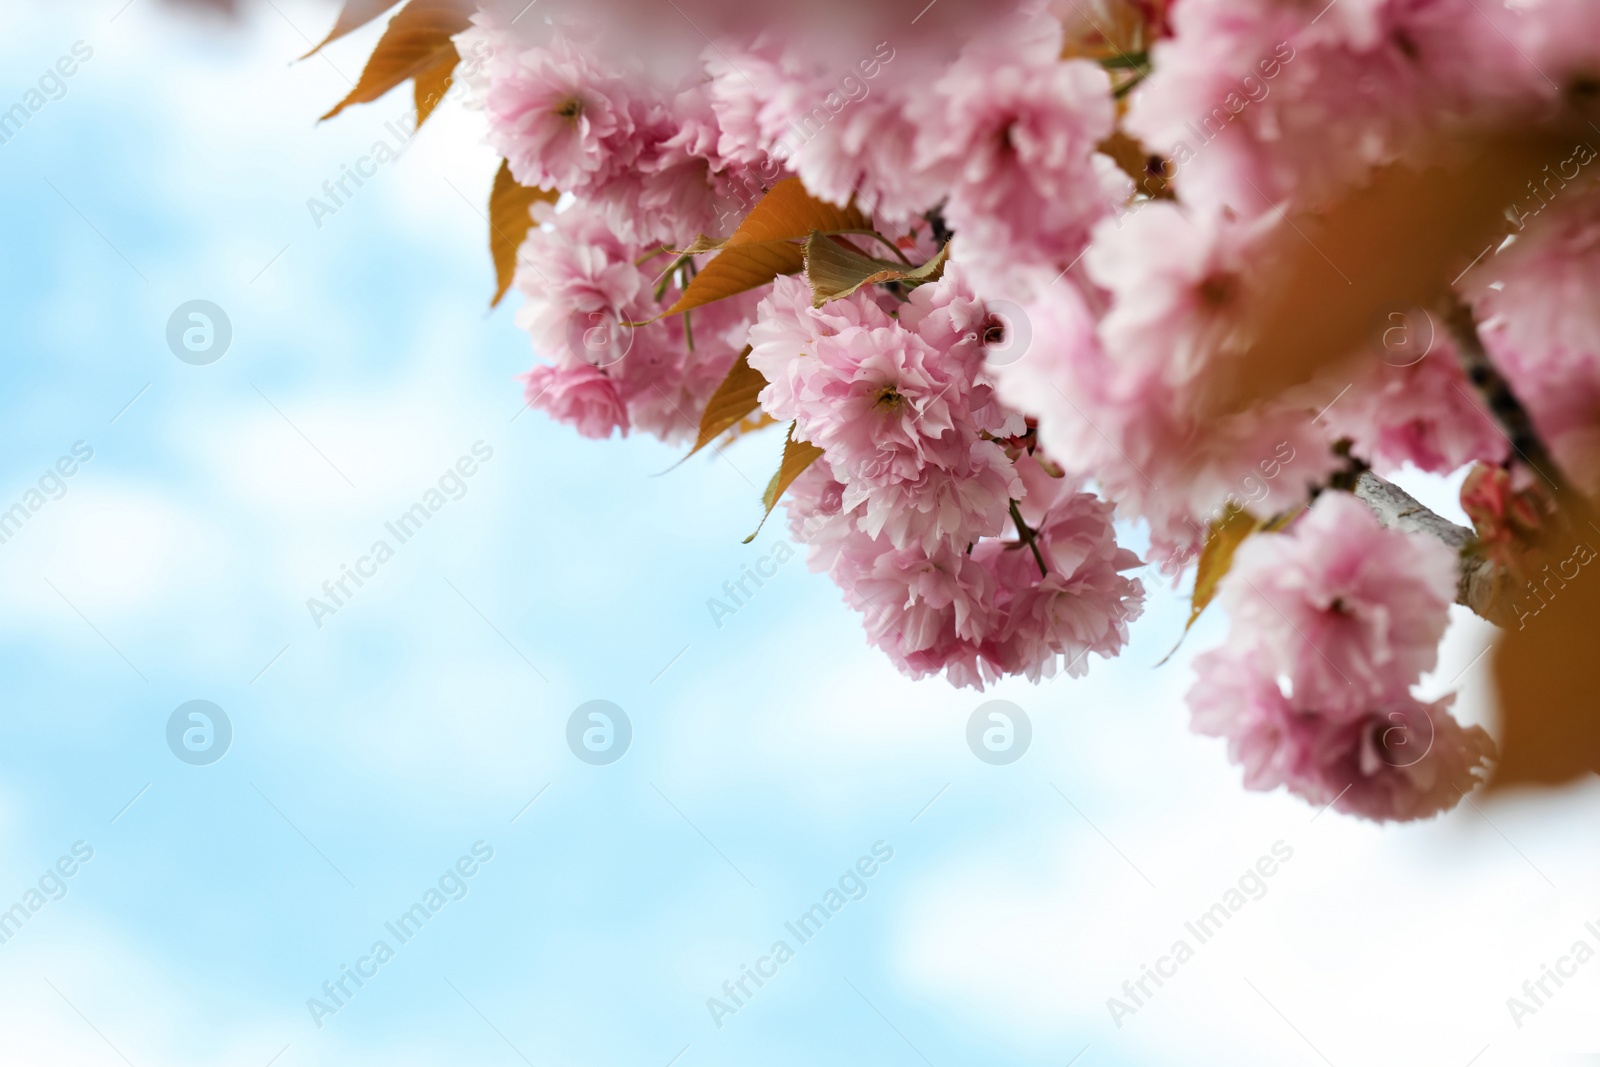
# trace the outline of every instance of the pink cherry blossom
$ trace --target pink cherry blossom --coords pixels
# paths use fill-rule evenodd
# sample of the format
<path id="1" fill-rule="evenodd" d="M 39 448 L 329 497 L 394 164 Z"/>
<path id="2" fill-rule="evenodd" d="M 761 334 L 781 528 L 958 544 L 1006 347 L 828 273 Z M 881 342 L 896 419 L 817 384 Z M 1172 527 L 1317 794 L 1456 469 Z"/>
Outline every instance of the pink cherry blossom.
<path id="1" fill-rule="evenodd" d="M 939 541 L 960 548 L 1002 531 L 1010 501 L 1021 496 L 1021 487 L 1005 450 L 984 435 L 1021 433 L 1022 421 L 999 405 L 981 372 L 983 309 L 955 270 L 947 280 L 921 288 L 904 306 L 897 321 L 866 293 L 812 308 L 807 286 L 781 277 L 759 307 L 748 362 L 770 380 L 761 397 L 764 410 L 775 419 L 795 419 L 795 438 L 817 445 L 843 489 L 843 508 L 858 516 L 863 531 L 873 538 L 883 533 L 897 549 L 917 545 L 929 553 Z"/>
<path id="2" fill-rule="evenodd" d="M 1088 655 L 1115 656 L 1128 641 L 1127 624 L 1141 614 L 1145 594 L 1139 582 L 1124 573 L 1140 565 L 1136 555 L 1117 546 L 1108 505 L 1089 494 L 1070 493 L 1057 500 L 1040 523 L 1037 542 L 1051 572 L 1041 577 L 1033 554 L 1019 540 L 984 539 L 969 554 L 940 543 L 930 553 L 919 546 L 895 548 L 885 536 L 873 537 L 848 521 L 843 502 L 845 487 L 815 467 L 794 484 L 787 506 L 795 536 L 811 543 L 810 566 L 829 573 L 843 590 L 847 602 L 862 615 L 869 640 L 913 678 L 944 672 L 951 684 L 978 688 L 1007 675 L 1020 674 L 1035 680 L 1062 672 L 1078 677 L 1089 669 Z"/>
<path id="3" fill-rule="evenodd" d="M 1110 505 L 1085 492 L 1065 496 L 1047 510 L 1037 528 L 1037 542 L 1049 572 L 1041 576 L 1028 548 L 985 541 L 979 560 L 994 572 L 1001 588 L 1008 593 L 1003 628 L 983 645 L 986 658 L 1000 674 L 1021 674 L 1034 681 L 1062 672 L 1073 678 L 1087 673 L 1089 653 L 1111 658 L 1128 642 L 1128 624 L 1141 615 L 1145 599 L 1142 584 L 1124 573 L 1142 565 L 1136 554 L 1116 544 Z"/>
<path id="4" fill-rule="evenodd" d="M 607 438 L 618 428 L 625 435 L 629 428 L 628 413 L 620 398 L 615 382 L 590 365 L 576 363 L 562 366 L 538 365 L 522 377 L 526 384 L 525 394 L 528 405 L 545 411 L 558 421 L 572 424 L 584 437 Z"/>
<path id="5" fill-rule="evenodd" d="M 1412 691 L 1435 660 L 1457 591 L 1458 558 L 1439 540 L 1385 528 L 1365 503 L 1337 488 L 1365 469 L 1447 476 L 1476 461 L 1499 465 L 1507 480 L 1530 476 L 1435 317 L 1427 351 L 1373 345 L 1221 415 L 1217 395 L 1234 392 L 1257 306 L 1280 280 L 1279 248 L 1304 250 L 1295 215 L 1323 209 L 1386 165 L 1434 162 L 1439 137 L 1529 127 L 1572 140 L 1506 212 L 1514 234 L 1450 284 L 1477 314 L 1484 346 L 1566 476 L 1600 490 L 1600 313 L 1590 291 L 1600 271 L 1599 15 L 1589 0 L 1339 0 L 1193 0 L 1085 5 L 1043 0 L 943 8 L 913 20 L 860 4 L 776 11 L 712 0 L 619 22 L 612 0 L 557 0 L 525 20 L 509 0 L 484 0 L 458 47 L 482 60 L 462 73 L 487 121 L 489 140 L 521 183 L 561 189 L 560 211 L 543 206 L 520 251 L 515 282 L 538 364 L 525 376 L 528 402 L 593 438 L 638 430 L 683 447 L 741 351 L 764 380 L 757 412 L 821 453 L 783 496 L 791 531 L 861 619 L 867 640 L 903 673 L 980 689 L 1003 678 L 1077 675 L 1124 648 L 1146 597 L 1119 532 L 1148 540 L 1148 563 L 1170 579 L 1190 571 L 1221 519 L 1240 510 L 1288 524 L 1245 541 L 1211 611 L 1228 615 L 1227 643 L 1198 657 L 1189 701 L 1195 730 L 1224 738 L 1250 789 L 1284 788 L 1309 802 L 1378 820 L 1428 817 L 1473 788 L 1493 750 L 1487 734 Z M 728 237 L 774 183 L 792 177 L 819 201 L 863 209 L 875 234 L 829 235 L 889 264 L 944 258 L 940 276 L 880 282 L 819 305 L 793 247 L 783 274 L 730 298 L 665 317 L 707 256 L 679 254 L 700 236 Z M 1167 161 L 1169 183 L 1156 200 L 1108 155 L 1120 134 Z M 1101 19 L 1145 20 L 1149 65 L 1106 44 Z"/>
<path id="6" fill-rule="evenodd" d="M 525 185 L 574 191 L 596 183 L 630 165 L 637 153 L 629 98 L 621 77 L 597 68 L 570 39 L 558 34 L 548 47 L 521 50 L 499 49 L 492 64 L 489 87 L 484 101 L 495 146 L 506 158 L 516 179 Z"/>
<path id="7" fill-rule="evenodd" d="M 779 275 L 757 309 L 756 321 L 749 332 L 749 365 L 763 374 L 770 384 L 761 393 L 762 409 L 778 421 L 794 420 L 798 415 L 797 389 L 816 371 L 816 345 L 820 339 L 858 328 L 887 328 L 893 320 L 867 293 L 830 302 L 819 309 L 812 307 L 812 290 L 802 279 Z"/>
<path id="8" fill-rule="evenodd" d="M 1352 450 L 1381 473 L 1396 473 L 1407 463 L 1429 473 L 1448 474 L 1477 460 L 1499 463 L 1509 452 L 1509 442 L 1485 410 L 1460 366 L 1452 343 L 1439 327 L 1432 337 L 1432 348 L 1422 353 L 1404 352 L 1391 362 L 1369 358 L 1354 381 L 1341 377 L 1325 378 L 1331 401 L 1319 418 L 1332 436 L 1351 440 Z M 1426 321 L 1415 311 L 1405 321 L 1413 320 Z"/>
<path id="9" fill-rule="evenodd" d="M 670 442 L 693 438 L 704 406 L 733 363 L 747 333 L 757 299 L 751 294 L 694 311 L 689 322 L 681 317 L 644 329 L 627 325 L 659 314 L 678 292 L 670 287 L 657 304 L 643 249 L 616 238 L 598 208 L 581 203 L 556 214 L 546 226 L 535 229 L 521 249 L 515 286 L 528 297 L 517 318 L 532 336 L 536 353 L 556 364 L 557 375 L 539 369 L 529 387 L 530 398 L 547 385 L 582 387 L 577 396 L 594 397 L 597 377 L 611 383 L 605 395 L 623 406 L 624 415 L 599 432 L 599 416 L 585 404 L 568 403 L 568 390 L 560 387 L 539 405 L 565 421 L 583 417 L 587 435 L 607 435 L 611 426 L 636 427 Z"/>
<path id="10" fill-rule="evenodd" d="M 1600 8 L 1586 0 L 1540 0 L 1536 4 L 1509 6 L 1503 11 L 1491 5 L 1487 9 L 1497 28 L 1514 43 L 1518 62 L 1511 67 L 1512 85 L 1520 92 L 1565 109 L 1577 122 L 1575 128 L 1581 137 L 1588 137 L 1587 122 L 1600 117 L 1600 88 L 1596 82 L 1596 72 L 1600 70 Z"/>
<path id="11" fill-rule="evenodd" d="M 870 535 L 885 533 L 897 548 L 919 543 L 928 552 L 940 540 L 960 549 L 980 537 L 999 534 L 1009 501 L 1020 494 L 1020 485 L 1003 450 L 981 437 L 967 405 L 971 365 L 938 350 L 899 324 L 868 329 L 856 327 L 819 339 L 807 373 L 796 389 L 796 436 L 820 446 L 835 475 L 846 487 L 845 508 L 861 512 L 862 529 Z"/>
<path id="12" fill-rule="evenodd" d="M 1084 261 L 1091 278 L 1111 294 L 1112 306 L 1100 323 L 1100 334 L 1109 353 L 1120 363 L 1160 368 L 1164 379 L 1174 385 L 1186 385 L 1214 365 L 1219 353 L 1236 333 L 1253 282 L 1259 275 L 1263 237 L 1280 225 L 1275 215 L 1244 223 L 1227 214 L 1189 210 L 1167 201 L 1150 204 L 1122 219 L 1103 223 Z"/>
<path id="13" fill-rule="evenodd" d="M 1511 244 L 1483 261 L 1467 280 L 1486 345 L 1565 470 L 1591 488 L 1600 487 L 1600 313 L 1592 297 L 1594 279 L 1600 268 L 1600 194 L 1575 182 L 1568 187 L 1561 176 L 1581 170 L 1600 170 L 1600 136 L 1577 142 L 1572 155 L 1556 164 L 1556 179 L 1521 205 L 1525 227 Z"/>
<path id="14" fill-rule="evenodd" d="M 970 43 L 929 92 L 917 94 L 908 108 L 918 127 L 916 166 L 938 175 L 950 188 L 942 211 L 961 238 L 968 266 L 990 291 L 1026 298 L 1018 283 L 1030 266 L 1045 265 L 1057 271 L 1079 256 L 1095 221 L 1128 198 L 1132 183 L 1095 149 L 1112 131 L 1114 114 L 1108 75 L 1099 65 L 1085 60 L 1062 61 L 1063 33 L 1060 23 L 1045 14 L 998 19 L 996 28 Z"/>
<path id="15" fill-rule="evenodd" d="M 1406 156 L 1420 135 L 1449 126 L 1503 117 L 1528 69 L 1510 37 L 1483 12 L 1499 7 L 1468 0 L 1347 0 L 1331 5 L 1277 3 L 1272 0 L 1186 0 L 1174 8 L 1174 38 L 1156 44 L 1153 75 L 1134 94 L 1126 128 L 1171 160 L 1182 198 L 1195 205 L 1255 216 L 1285 202 L 1314 203 L 1378 165 Z"/>
<path id="16" fill-rule="evenodd" d="M 1314 706 L 1332 718 L 1361 715 L 1384 696 L 1401 691 L 1433 666 L 1455 594 L 1456 572 L 1454 554 L 1438 540 L 1382 527 L 1368 506 L 1347 493 L 1327 492 L 1285 533 L 1253 536 L 1240 546 L 1218 597 L 1233 626 L 1233 643 L 1255 647 L 1266 677 L 1287 679 L 1289 696 L 1300 706 Z"/>
<path id="17" fill-rule="evenodd" d="M 1243 767 L 1245 788 L 1262 791 L 1283 787 L 1311 804 L 1379 821 L 1423 819 L 1450 808 L 1480 783 L 1485 761 L 1494 757 L 1494 745 L 1481 726 L 1464 727 L 1448 712 L 1451 697 L 1430 704 L 1417 701 L 1403 688 L 1378 697 L 1359 713 L 1326 714 L 1318 705 L 1287 696 L 1260 657 L 1265 654 L 1245 646 L 1233 646 L 1201 655 L 1195 663 L 1198 678 L 1188 697 L 1195 731 L 1227 739 L 1230 759 Z"/>
<path id="18" fill-rule="evenodd" d="M 1095 480 L 1124 516 L 1149 523 L 1153 556 L 1164 571 L 1173 572 L 1191 562 L 1206 537 L 1209 524 L 1232 509 L 1247 508 L 1266 518 L 1295 504 L 1336 465 L 1327 430 L 1314 421 L 1315 409 L 1289 400 L 1220 419 L 1201 419 L 1185 408 L 1185 393 L 1171 384 L 1159 362 L 1112 358 L 1097 333 L 1095 316 L 1081 287 L 1063 278 L 1022 309 L 1015 344 L 1026 348 L 1005 350 L 1003 364 L 993 368 L 1002 400 L 1039 420 L 1039 438 L 1048 454 L 1072 473 Z"/>

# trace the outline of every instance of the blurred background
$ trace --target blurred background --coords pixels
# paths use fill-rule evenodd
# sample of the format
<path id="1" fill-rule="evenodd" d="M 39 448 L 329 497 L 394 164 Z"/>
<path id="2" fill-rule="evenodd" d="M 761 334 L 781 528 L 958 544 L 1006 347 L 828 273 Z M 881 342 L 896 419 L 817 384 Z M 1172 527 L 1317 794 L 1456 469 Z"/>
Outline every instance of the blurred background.
<path id="1" fill-rule="evenodd" d="M 1436 1064 L 1445 1067 L 1600 1062 L 1600 962 L 1584 962 L 1516 1019 L 1506 1005 L 1582 942 L 1600 949 L 1600 787 L 1466 805 L 1436 821 L 1387 829 L 1242 789 L 1218 742 L 1187 732 L 1188 659 L 1219 639 L 1215 612 L 1156 670 L 1181 631 L 1187 596 L 1158 582 L 1128 653 L 1076 680 L 1005 684 L 986 694 L 903 680 L 869 647 L 831 582 L 807 572 L 778 521 L 744 547 L 782 442 L 763 434 L 664 474 L 679 456 L 650 439 L 591 442 L 524 409 L 516 376 L 534 360 L 510 299 L 494 313 L 483 209 L 496 165 L 475 113 L 452 101 L 411 141 L 405 90 L 317 125 L 359 72 L 379 25 L 295 63 L 333 22 L 331 3 L 266 0 L 231 20 L 154 0 L 0 7 L 0 308 L 7 324 L 0 387 L 0 1062 L 22 1064 L 302 1065 L 1123 1064 Z M 1483 623 L 1458 618 L 1428 696 L 1456 689 L 1463 718 L 1486 723 Z M 981 760 L 967 739 L 975 713 L 993 699 L 1012 702 L 1012 762 Z M 396 153 L 327 215 L 307 207 L 381 141 Z M 1274 874 L 1244 881 L 1247 903 L 1202 944 L 1187 928 L 1274 853 Z M 720 620 L 707 606 L 760 561 L 770 576 Z M 1407 488 L 1460 521 L 1454 486 L 1418 477 Z M 1182 938 L 1194 957 L 1128 993 Z M 819 903 L 829 918 L 803 940 L 787 927 Z M 399 538 L 388 526 L 421 502 L 431 517 Z"/>

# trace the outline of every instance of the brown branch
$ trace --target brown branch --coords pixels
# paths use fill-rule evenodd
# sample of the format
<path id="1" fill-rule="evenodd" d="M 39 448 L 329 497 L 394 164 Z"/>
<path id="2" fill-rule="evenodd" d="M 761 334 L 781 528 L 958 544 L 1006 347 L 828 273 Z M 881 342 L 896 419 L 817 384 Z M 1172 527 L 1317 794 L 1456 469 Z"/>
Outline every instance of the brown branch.
<path id="1" fill-rule="evenodd" d="M 1471 306 L 1452 294 L 1439 309 L 1455 345 L 1460 365 L 1494 420 L 1508 439 L 1517 457 L 1550 486 L 1559 502 L 1567 503 L 1576 498 L 1574 492 L 1534 427 L 1532 419 L 1505 379 L 1494 366 L 1482 341 Z"/>

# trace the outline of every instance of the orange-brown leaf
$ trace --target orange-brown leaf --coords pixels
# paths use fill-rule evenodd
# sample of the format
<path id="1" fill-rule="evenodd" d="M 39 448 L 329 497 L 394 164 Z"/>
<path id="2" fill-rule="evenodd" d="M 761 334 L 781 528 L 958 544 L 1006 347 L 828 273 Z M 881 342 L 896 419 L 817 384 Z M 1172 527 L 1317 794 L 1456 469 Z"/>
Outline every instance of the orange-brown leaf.
<path id="1" fill-rule="evenodd" d="M 730 439 L 736 436 L 759 431 L 769 426 L 777 424 L 778 421 L 764 411 L 758 411 L 742 419 L 726 431 L 725 439 Z"/>
<path id="2" fill-rule="evenodd" d="M 784 492 L 824 451 L 820 448 L 807 442 L 797 441 L 792 436 L 796 425 L 791 422 L 779 469 L 773 476 L 763 495 L 764 513 L 756 531 L 743 540 L 747 544 L 754 540 Z"/>
<path id="3" fill-rule="evenodd" d="M 796 242 L 806 240 L 813 231 L 829 233 L 871 229 L 870 219 L 852 205 L 843 209 L 811 197 L 798 178 L 787 178 L 774 185 L 720 247 L 720 251 L 696 275 L 679 298 L 661 317 L 673 315 L 765 285 L 781 274 L 798 273 L 804 266 L 803 251 Z"/>
<path id="4" fill-rule="evenodd" d="M 1261 398 L 1275 396 L 1332 365 L 1353 357 L 1372 356 L 1368 334 L 1388 308 L 1433 306 L 1465 268 L 1505 234 L 1504 211 L 1544 162 L 1557 158 L 1550 136 L 1494 133 L 1437 145 L 1428 157 L 1447 161 L 1421 171 L 1397 164 L 1375 172 L 1369 181 L 1318 210 L 1284 218 L 1266 243 L 1248 277 L 1220 281 L 1216 293 L 1219 315 L 1229 319 L 1228 347 L 1203 385 L 1200 416 L 1215 417 L 1242 410 Z"/>
<path id="5" fill-rule="evenodd" d="M 497 275 L 497 289 L 490 307 L 497 306 L 508 290 L 514 277 L 518 251 L 534 222 L 531 211 L 534 204 L 540 202 L 555 203 L 560 192 L 521 185 L 512 177 L 507 160 L 502 162 L 494 181 L 489 203 L 490 248 Z"/>
<path id="6" fill-rule="evenodd" d="M 1206 542 L 1201 551 L 1197 565 L 1195 584 L 1191 599 L 1191 614 L 1187 626 L 1191 626 L 1215 596 L 1220 582 L 1230 571 L 1236 551 L 1245 539 L 1262 528 L 1263 523 L 1247 510 L 1233 510 L 1211 524 Z"/>
<path id="7" fill-rule="evenodd" d="M 401 83 L 435 67 L 455 51 L 451 37 L 470 26 L 471 0 L 411 0 L 391 19 L 355 86 L 347 96 L 322 118 L 330 119 L 351 104 L 371 102 Z"/>
<path id="8" fill-rule="evenodd" d="M 334 26 L 327 36 L 301 58 L 307 58 L 319 51 L 328 44 L 365 25 L 397 4 L 400 0 L 345 0 Z"/>
<path id="9" fill-rule="evenodd" d="M 416 74 L 414 78 L 414 101 L 417 115 L 415 126 L 419 129 L 448 92 L 453 82 L 453 74 L 459 60 L 458 52 L 453 43 L 435 64 Z"/>
<path id="10" fill-rule="evenodd" d="M 782 274 L 796 274 L 803 268 L 803 252 L 799 246 L 787 241 L 761 244 L 747 244 L 722 251 L 697 273 L 675 303 L 659 317 L 671 316 L 763 286 Z"/>
<path id="11" fill-rule="evenodd" d="M 1198 557 L 1194 589 L 1191 598 L 1191 611 L 1177 645 L 1157 665 L 1163 664 L 1175 654 L 1183 639 L 1215 596 L 1220 582 L 1230 571 L 1237 548 L 1251 535 L 1264 528 L 1265 524 L 1248 511 L 1240 509 L 1229 511 L 1209 525 L 1207 538 Z"/>
<path id="12" fill-rule="evenodd" d="M 813 230 L 828 232 L 871 229 L 870 219 L 853 205 L 843 208 L 816 199 L 807 192 L 799 178 L 790 177 L 777 182 L 755 206 L 723 245 L 727 248 L 741 245 L 782 240 L 805 240 Z"/>
<path id="13" fill-rule="evenodd" d="M 757 395 L 768 384 L 763 375 L 747 364 L 751 348 L 747 345 L 710 399 L 701 418 L 696 442 L 689 455 L 696 453 L 725 431 L 736 426 L 758 407 Z"/>

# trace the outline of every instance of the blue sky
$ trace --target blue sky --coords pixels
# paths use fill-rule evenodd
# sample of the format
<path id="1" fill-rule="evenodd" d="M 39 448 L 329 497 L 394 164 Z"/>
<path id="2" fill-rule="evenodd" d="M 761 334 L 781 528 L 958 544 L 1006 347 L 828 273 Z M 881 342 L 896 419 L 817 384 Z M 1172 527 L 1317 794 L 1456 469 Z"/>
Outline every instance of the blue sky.
<path id="1" fill-rule="evenodd" d="M 79 442 L 94 453 L 0 548 L 0 910 L 22 901 L 77 843 L 94 854 L 0 948 L 0 1031 L 5 1063 L 180 1065 L 1063 1064 L 1566 1063 L 1597 1046 L 1595 963 L 1517 1029 L 1503 1003 L 1600 920 L 1594 788 L 1455 812 L 1433 823 L 1385 830 L 1242 789 L 1219 744 L 1186 732 L 1187 658 L 1221 635 L 1213 617 L 1158 671 L 1186 613 L 1180 593 L 1158 589 L 1126 655 L 1078 680 L 1008 683 L 985 695 L 902 679 L 870 648 L 833 587 L 792 558 L 719 628 L 705 602 L 787 536 L 778 522 L 745 547 L 780 441 L 758 438 L 663 474 L 678 455 L 649 439 L 591 442 L 521 409 L 517 375 L 533 358 L 510 299 L 495 312 L 481 210 L 496 165 L 472 113 L 454 102 L 335 214 L 315 221 L 306 203 L 407 113 L 397 96 L 316 125 L 372 44 L 371 32 L 291 65 L 333 18 L 328 5 L 274 0 L 235 28 L 180 22 L 155 0 L 12 5 L 0 13 L 0 109 L 20 100 L 81 40 L 93 53 L 0 149 L 0 301 L 9 329 L 0 371 L 0 512 L 18 502 Z M 1106 1004 L 1281 840 L 1294 853 L 1227 927 L 1119 1028 Z M 320 621 L 306 606 L 477 447 L 460 492 Z M 995 697 L 1025 709 L 1034 739 L 1020 761 L 992 767 L 965 747 L 968 718 Z M 613 701 L 633 724 L 622 759 L 591 766 L 567 747 L 568 718 L 588 700 Z M 168 318 L 192 299 L 222 307 L 233 337 L 220 360 L 194 366 L 167 348 Z M 192 699 L 223 708 L 233 736 L 220 760 L 192 766 L 168 749 L 167 720 Z M 1483 628 L 1464 618 L 1449 636 L 1435 691 L 1459 676 L 1464 715 L 1484 722 Z M 878 844 L 893 854 L 804 945 L 785 930 Z M 706 1003 L 781 940 L 795 953 L 718 1025 Z M 316 1021 L 306 1003 L 384 939 L 394 956 Z M 421 931 L 402 945 L 384 926 L 467 866 Z M 1416 481 L 1426 500 L 1449 507 L 1449 486 Z"/>

